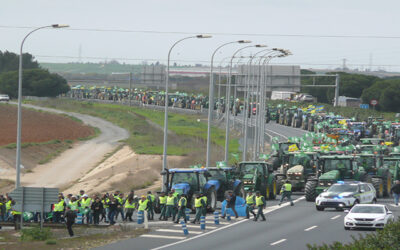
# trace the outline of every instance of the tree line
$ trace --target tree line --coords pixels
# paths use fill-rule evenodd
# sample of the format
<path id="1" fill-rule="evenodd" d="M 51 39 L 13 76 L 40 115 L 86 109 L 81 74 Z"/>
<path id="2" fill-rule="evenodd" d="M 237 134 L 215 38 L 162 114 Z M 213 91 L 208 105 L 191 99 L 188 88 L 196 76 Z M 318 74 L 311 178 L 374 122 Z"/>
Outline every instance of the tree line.
<path id="1" fill-rule="evenodd" d="M 56 74 L 50 73 L 48 70 L 40 68 L 39 64 L 30 53 L 24 53 L 22 58 L 23 62 L 23 77 L 22 75 L 23 83 L 22 92 L 23 96 L 55 97 L 70 90 L 66 80 L 62 77 Z M 18 95 L 18 79 L 19 55 L 6 51 L 4 52 L 0 51 L 0 93 L 7 94 L 12 98 L 16 98 Z"/>
<path id="2" fill-rule="evenodd" d="M 362 103 L 369 104 L 372 99 L 378 100 L 377 110 L 383 111 L 400 112 L 400 78 L 380 78 L 375 76 L 371 76 L 359 74 L 351 74 L 343 72 L 335 72 L 329 74 L 339 74 L 340 78 L 340 85 L 339 92 L 340 96 L 352 97 L 357 98 L 361 98 Z M 334 96 L 334 88 L 312 88 L 304 86 L 313 84 L 318 85 L 335 85 L 335 77 L 326 77 L 320 76 L 315 78 L 315 82 L 312 77 L 303 77 L 301 82 L 302 86 L 302 92 L 306 92 L 318 98 L 318 102 L 327 103 L 332 103 Z M 306 70 L 302 70 L 302 74 L 315 74 L 315 72 Z"/>

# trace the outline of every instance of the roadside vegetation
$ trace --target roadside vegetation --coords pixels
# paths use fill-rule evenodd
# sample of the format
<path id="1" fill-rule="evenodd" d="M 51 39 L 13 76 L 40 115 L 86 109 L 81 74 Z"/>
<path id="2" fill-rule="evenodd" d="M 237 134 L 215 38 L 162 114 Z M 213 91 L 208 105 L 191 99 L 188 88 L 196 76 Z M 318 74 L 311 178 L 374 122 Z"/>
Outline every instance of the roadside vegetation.
<path id="1" fill-rule="evenodd" d="M 73 228 L 76 237 L 70 238 L 65 227 L 57 228 L 43 228 L 41 231 L 39 227 L 29 227 L 22 229 L 20 233 L 16 233 L 12 230 L 0 231 L 0 249 L 30 249 L 39 249 L 43 250 L 52 249 L 90 249 L 105 245 L 121 239 L 132 238 L 136 237 L 149 231 L 141 228 L 133 229 L 124 226 L 106 227 L 96 227 L 76 226 L 76 224 Z"/>
<path id="2" fill-rule="evenodd" d="M 153 110 L 117 105 L 66 100 L 57 99 L 42 101 L 27 101 L 37 105 L 86 114 L 102 118 L 128 130 L 130 135 L 126 142 L 137 154 L 148 154 L 161 155 L 163 151 L 163 134 L 164 112 Z M 168 155 L 173 155 L 184 156 L 203 147 L 207 137 L 207 124 L 201 121 L 202 117 L 198 115 L 186 115 L 170 113 L 168 126 L 169 132 L 168 151 Z M 212 128 L 212 143 L 220 147 L 224 147 L 224 141 L 225 135 L 223 129 Z M 230 141 L 230 153 L 238 153 L 239 144 L 238 139 L 235 138 Z"/>
<path id="3" fill-rule="evenodd" d="M 351 243 L 346 244 L 339 242 L 335 242 L 331 244 L 325 244 L 320 246 L 314 245 L 307 245 L 308 249 L 313 250 L 374 250 L 378 249 L 387 250 L 396 249 L 400 249 L 400 218 L 396 222 L 388 224 L 383 230 L 380 230 L 375 233 L 364 236 L 354 237 Z"/>

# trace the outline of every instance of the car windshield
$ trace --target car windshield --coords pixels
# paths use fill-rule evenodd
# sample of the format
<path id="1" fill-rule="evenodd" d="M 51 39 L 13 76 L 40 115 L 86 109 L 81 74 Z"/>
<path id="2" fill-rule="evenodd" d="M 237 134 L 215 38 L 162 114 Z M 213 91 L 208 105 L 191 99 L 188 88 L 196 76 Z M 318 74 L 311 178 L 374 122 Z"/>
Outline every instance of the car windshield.
<path id="1" fill-rule="evenodd" d="M 360 213 L 383 214 L 385 213 L 385 211 L 384 207 L 378 206 L 355 206 L 351 211 L 351 213 Z"/>
<path id="2" fill-rule="evenodd" d="M 331 192 L 339 193 L 346 192 L 357 192 L 358 190 L 358 185 L 350 185 L 337 184 L 333 185 L 326 191 Z"/>

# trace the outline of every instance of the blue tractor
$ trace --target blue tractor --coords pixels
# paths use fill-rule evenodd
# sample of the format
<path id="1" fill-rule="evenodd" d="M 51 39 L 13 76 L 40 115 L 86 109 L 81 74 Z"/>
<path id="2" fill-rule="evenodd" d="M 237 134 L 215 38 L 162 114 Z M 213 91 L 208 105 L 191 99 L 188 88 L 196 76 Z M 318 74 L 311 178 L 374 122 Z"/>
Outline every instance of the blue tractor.
<path id="1" fill-rule="evenodd" d="M 245 198 L 245 192 L 243 184 L 239 179 L 235 179 L 235 169 L 228 167 L 214 168 L 207 168 L 208 173 L 209 175 L 208 180 L 206 185 L 210 187 L 214 187 L 214 189 L 217 193 L 217 200 L 222 202 L 225 198 L 225 191 L 232 190 L 236 196 L 240 196 Z"/>
<path id="2" fill-rule="evenodd" d="M 217 203 L 217 188 L 215 184 L 212 180 L 209 181 L 208 179 L 210 175 L 207 169 L 203 168 L 185 168 L 181 169 L 167 169 L 160 174 L 162 175 L 166 175 L 166 181 L 165 185 L 168 192 L 173 189 L 179 194 L 185 194 L 188 202 L 187 207 L 192 209 L 193 212 L 195 209 L 194 205 L 195 195 L 197 193 L 203 193 L 207 194 L 207 207 L 209 211 L 214 211 L 216 207 Z M 159 206 L 156 204 L 155 212 L 159 212 Z"/>

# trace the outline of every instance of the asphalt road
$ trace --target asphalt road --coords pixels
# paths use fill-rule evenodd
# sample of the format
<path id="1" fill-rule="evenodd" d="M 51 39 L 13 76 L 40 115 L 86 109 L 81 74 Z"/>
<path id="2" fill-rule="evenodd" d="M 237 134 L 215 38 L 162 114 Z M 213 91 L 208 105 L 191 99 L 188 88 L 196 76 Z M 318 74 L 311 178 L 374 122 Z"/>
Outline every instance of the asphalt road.
<path id="1" fill-rule="evenodd" d="M 320 245 L 324 243 L 332 243 L 336 241 L 345 242 L 350 242 L 353 236 L 364 235 L 368 233 L 374 233 L 374 231 L 364 230 L 357 230 L 345 231 L 343 227 L 343 220 L 346 213 L 334 210 L 326 210 L 322 212 L 316 211 L 314 202 L 306 202 L 302 195 L 294 195 L 293 198 L 296 199 L 295 206 L 291 207 L 288 203 L 278 206 L 278 200 L 270 201 L 267 202 L 268 206 L 265 210 L 267 221 L 265 222 L 260 221 L 256 222 L 247 219 L 233 220 L 229 222 L 221 219 L 222 225 L 216 226 L 213 223 L 211 214 L 207 217 L 207 230 L 204 231 L 200 230 L 199 225 L 188 224 L 189 236 L 185 237 L 181 230 L 181 226 L 172 223 L 161 226 L 153 230 L 149 233 L 143 236 L 131 239 L 123 240 L 97 249 L 180 249 L 184 250 L 191 249 L 230 249 L 307 249 L 307 244 L 315 244 Z M 393 207 L 390 199 L 380 200 L 379 203 L 387 204 L 390 210 L 393 211 L 396 217 L 400 217 L 400 207 Z"/>

